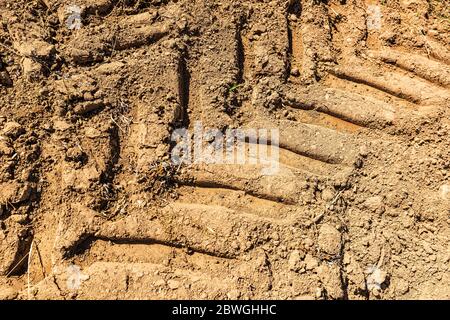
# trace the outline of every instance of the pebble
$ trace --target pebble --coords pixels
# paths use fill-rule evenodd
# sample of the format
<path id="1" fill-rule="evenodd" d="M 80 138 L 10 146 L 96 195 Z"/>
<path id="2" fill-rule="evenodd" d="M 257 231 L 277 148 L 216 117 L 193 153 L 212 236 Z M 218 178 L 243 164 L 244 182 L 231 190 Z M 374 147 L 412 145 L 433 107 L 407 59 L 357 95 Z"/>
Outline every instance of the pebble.
<path id="1" fill-rule="evenodd" d="M 166 284 L 165 280 L 161 279 L 159 280 L 157 280 L 154 284 L 156 287 L 160 287 L 165 285 Z"/>
<path id="2" fill-rule="evenodd" d="M 1 155 L 5 155 L 9 156 L 13 155 L 14 151 L 14 150 L 6 141 L 2 140 L 0 140 L 0 157 Z"/>
<path id="3" fill-rule="evenodd" d="M 96 70 L 98 73 L 107 75 L 112 74 L 119 71 L 125 64 L 119 61 L 117 61 L 115 62 L 107 63 L 103 64 L 96 68 Z"/>
<path id="4" fill-rule="evenodd" d="M 180 282 L 175 280 L 169 280 L 167 283 L 169 288 L 173 290 L 178 289 L 180 286 Z"/>
<path id="5" fill-rule="evenodd" d="M 293 68 L 291 71 L 291 75 L 297 77 L 300 75 L 300 72 L 298 68 Z"/>
<path id="6" fill-rule="evenodd" d="M 333 200 L 335 196 L 335 191 L 330 188 L 326 188 L 326 189 L 322 191 L 322 199 L 327 202 L 329 202 Z"/>
<path id="7" fill-rule="evenodd" d="M 232 300 L 236 300 L 240 298 L 241 294 L 238 290 L 231 290 L 231 291 L 227 293 L 227 295 L 228 299 Z"/>
<path id="8" fill-rule="evenodd" d="M 85 92 L 83 95 L 83 99 L 86 101 L 93 101 L 94 99 L 94 95 L 93 97 L 92 93 L 88 92 Z"/>
<path id="9" fill-rule="evenodd" d="M 17 223 L 22 224 L 26 223 L 28 219 L 28 215 L 26 214 L 12 214 L 10 218 L 11 220 Z"/>
<path id="10" fill-rule="evenodd" d="M 367 287 L 370 290 L 381 290 L 381 285 L 385 282 L 387 277 L 387 273 L 379 268 L 375 267 L 373 268 L 369 268 L 368 272 L 370 273 L 366 279 Z"/>
<path id="11" fill-rule="evenodd" d="M 51 55 L 53 55 L 56 51 L 55 46 L 44 41 L 40 40 L 34 40 L 31 44 L 27 42 L 22 44 L 18 43 L 14 44 L 19 53 L 23 56 L 33 56 L 39 58 L 40 60 L 44 60 L 49 59 Z"/>
<path id="12" fill-rule="evenodd" d="M 74 161 L 77 162 L 82 160 L 84 154 L 83 154 L 82 150 L 78 147 L 70 147 L 66 152 L 66 159 L 70 161 Z"/>
<path id="13" fill-rule="evenodd" d="M 43 69 L 42 65 L 39 63 L 29 58 L 24 58 L 22 64 L 24 75 L 26 76 L 28 80 L 35 80 L 39 78 L 42 73 Z"/>
<path id="14" fill-rule="evenodd" d="M 95 111 L 105 106 L 104 102 L 100 100 L 96 100 L 92 101 L 86 101 L 75 106 L 74 111 L 75 113 L 79 115 L 83 115 L 90 112 Z"/>
<path id="15" fill-rule="evenodd" d="M 57 121 L 54 121 L 53 126 L 54 129 L 60 131 L 65 131 L 71 128 L 71 124 L 68 123 L 64 121 L 59 120 L 55 120 Z"/>
<path id="16" fill-rule="evenodd" d="M 372 211 L 373 212 L 379 213 L 383 213 L 384 211 L 383 198 L 380 196 L 375 196 L 367 199 L 366 200 L 364 203 L 364 207 Z"/>
<path id="17" fill-rule="evenodd" d="M 294 14 L 290 14 L 289 16 L 289 20 L 292 21 L 297 21 L 298 20 L 296 15 Z"/>
<path id="18" fill-rule="evenodd" d="M 313 270 L 318 267 L 319 263 L 318 259 L 309 254 L 307 254 L 304 259 L 305 265 L 306 270 L 310 271 Z"/>
<path id="19" fill-rule="evenodd" d="M 85 136 L 92 139 L 100 137 L 102 135 L 101 131 L 100 131 L 96 129 L 91 127 L 87 127 L 85 130 Z"/>

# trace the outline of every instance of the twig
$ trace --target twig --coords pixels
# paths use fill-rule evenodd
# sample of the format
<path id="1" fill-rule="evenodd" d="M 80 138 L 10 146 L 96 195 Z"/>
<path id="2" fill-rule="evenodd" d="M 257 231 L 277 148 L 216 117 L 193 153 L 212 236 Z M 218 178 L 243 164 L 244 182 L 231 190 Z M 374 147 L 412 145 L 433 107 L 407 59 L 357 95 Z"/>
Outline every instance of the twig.
<path id="1" fill-rule="evenodd" d="M 326 205 L 326 207 L 323 212 L 322 212 L 312 219 L 305 224 L 306 227 L 309 227 L 318 223 L 325 215 L 328 211 L 330 207 L 331 206 L 336 204 L 342 193 L 342 190 L 335 195 L 333 199 L 330 203 Z"/>
<path id="2" fill-rule="evenodd" d="M 385 255 L 385 251 L 384 246 L 381 251 L 379 260 L 377 264 L 377 268 L 380 269 L 384 262 Z"/>
<path id="3" fill-rule="evenodd" d="M 34 239 L 31 243 L 30 249 L 28 254 L 27 269 L 27 286 L 28 300 L 30 300 L 31 291 L 30 280 L 30 267 L 32 255 L 33 246 L 34 242 Z"/>
<path id="4" fill-rule="evenodd" d="M 127 133 L 126 132 L 116 121 L 113 117 L 112 114 L 110 117 L 111 119 L 123 133 Z"/>
<path id="5" fill-rule="evenodd" d="M 337 204 L 336 203 L 337 201 L 341 195 L 342 194 L 342 190 L 338 192 L 331 203 L 331 205 Z"/>
<path id="6" fill-rule="evenodd" d="M 7 273 L 9 274 L 6 274 L 6 277 L 9 277 L 15 270 L 24 260 L 29 254 L 28 252 L 24 257 L 22 257 L 18 263 Z"/>

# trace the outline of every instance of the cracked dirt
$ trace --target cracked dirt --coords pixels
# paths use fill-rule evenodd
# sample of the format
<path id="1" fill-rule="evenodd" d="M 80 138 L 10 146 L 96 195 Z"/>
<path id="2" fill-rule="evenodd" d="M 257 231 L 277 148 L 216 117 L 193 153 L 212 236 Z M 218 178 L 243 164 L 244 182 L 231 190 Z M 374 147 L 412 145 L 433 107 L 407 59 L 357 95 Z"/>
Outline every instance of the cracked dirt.
<path id="1" fill-rule="evenodd" d="M 171 0 L 0 0 L 0 299 L 450 299 L 450 3 L 446 0 L 271 0 Z M 265 176 L 256 164 L 231 165 L 203 164 L 175 166 L 170 162 L 171 134 L 177 128 L 193 129 L 200 120 L 203 126 L 224 130 L 234 128 L 279 128 L 279 173 Z"/>

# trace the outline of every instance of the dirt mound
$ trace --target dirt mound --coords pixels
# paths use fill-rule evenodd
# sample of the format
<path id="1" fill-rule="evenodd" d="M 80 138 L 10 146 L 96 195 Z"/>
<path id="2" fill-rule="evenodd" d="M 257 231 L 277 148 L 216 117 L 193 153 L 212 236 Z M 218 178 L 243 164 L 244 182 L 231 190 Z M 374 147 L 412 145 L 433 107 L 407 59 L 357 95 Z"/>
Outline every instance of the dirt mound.
<path id="1" fill-rule="evenodd" d="M 160 0 L 5 0 L 0 5 L 0 299 L 96 299 L 100 298 L 149 299 L 400 299 L 450 299 L 449 251 L 450 219 L 450 8 L 443 0 L 346 0 L 182 1 Z M 277 173 L 267 175 L 258 163 L 215 164 L 207 163 L 175 164 L 170 157 L 174 148 L 173 133 L 182 128 L 194 133 L 199 124 L 204 128 L 216 128 L 216 133 L 241 128 L 255 131 L 279 129 Z M 252 151 L 252 137 L 244 142 L 245 152 Z"/>

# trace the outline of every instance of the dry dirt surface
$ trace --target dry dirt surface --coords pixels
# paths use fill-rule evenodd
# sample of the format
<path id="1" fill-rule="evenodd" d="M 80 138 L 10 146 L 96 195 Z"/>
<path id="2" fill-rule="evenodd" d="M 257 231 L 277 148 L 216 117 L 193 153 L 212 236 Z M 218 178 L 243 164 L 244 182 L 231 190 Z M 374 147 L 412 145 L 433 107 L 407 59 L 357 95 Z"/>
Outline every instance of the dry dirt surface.
<path id="1" fill-rule="evenodd" d="M 448 0 L 240 0 L 0 0 L 0 299 L 450 299 L 450 4 Z M 170 160 L 172 132 L 179 127 L 192 129 L 198 121 L 211 128 L 280 128 L 279 174 L 267 176 L 254 164 L 227 165 L 203 164 L 176 166 Z"/>

